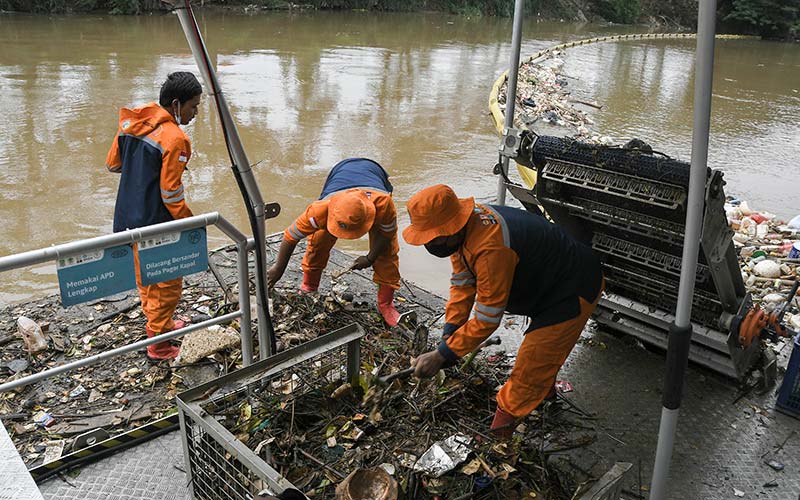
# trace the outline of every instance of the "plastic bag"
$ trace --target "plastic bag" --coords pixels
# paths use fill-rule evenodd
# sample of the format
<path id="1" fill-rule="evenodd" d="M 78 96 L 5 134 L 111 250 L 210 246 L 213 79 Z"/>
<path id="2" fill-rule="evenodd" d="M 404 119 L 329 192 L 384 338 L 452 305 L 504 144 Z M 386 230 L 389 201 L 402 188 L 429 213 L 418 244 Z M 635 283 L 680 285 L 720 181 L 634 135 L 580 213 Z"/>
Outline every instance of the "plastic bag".
<path id="1" fill-rule="evenodd" d="M 24 341 L 27 351 L 32 354 L 48 349 L 48 343 L 39 325 L 31 319 L 24 316 L 20 316 L 17 321 L 19 334 L 21 335 Z"/>

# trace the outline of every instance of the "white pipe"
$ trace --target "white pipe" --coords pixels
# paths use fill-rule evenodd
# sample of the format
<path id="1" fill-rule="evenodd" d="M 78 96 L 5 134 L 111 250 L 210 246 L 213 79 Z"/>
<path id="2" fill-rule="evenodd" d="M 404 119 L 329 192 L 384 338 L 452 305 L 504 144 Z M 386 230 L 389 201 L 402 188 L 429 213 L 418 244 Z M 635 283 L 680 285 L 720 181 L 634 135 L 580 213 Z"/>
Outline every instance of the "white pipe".
<path id="1" fill-rule="evenodd" d="M 678 300 L 673 333 L 685 329 L 679 342 L 670 342 L 667 355 L 668 365 L 665 380 L 665 400 L 675 401 L 670 409 L 665 405 L 662 409 L 662 417 L 651 485 L 650 500 L 662 500 L 666 497 L 668 478 L 687 359 L 691 328 L 691 314 L 698 255 L 700 248 L 700 235 L 702 227 L 710 122 L 714 53 L 716 10 L 716 0 L 700 0 L 698 10 L 698 27 L 695 69 L 694 118 L 689 189 L 688 194 L 686 222 Z M 675 360 L 669 351 L 674 348 L 680 350 L 682 359 Z"/>
<path id="2" fill-rule="evenodd" d="M 514 121 L 515 105 L 517 84 L 521 47 L 523 13 L 524 7 L 524 0 L 515 0 L 515 4 L 512 33 L 512 51 L 509 66 L 509 74 L 507 82 L 506 105 L 504 112 L 504 116 L 505 120 L 504 124 L 506 129 L 514 127 Z M 505 178 L 507 177 L 509 169 L 509 159 L 503 155 L 501 163 L 502 173 L 498 178 L 497 201 L 497 205 L 505 205 L 506 195 Z"/>

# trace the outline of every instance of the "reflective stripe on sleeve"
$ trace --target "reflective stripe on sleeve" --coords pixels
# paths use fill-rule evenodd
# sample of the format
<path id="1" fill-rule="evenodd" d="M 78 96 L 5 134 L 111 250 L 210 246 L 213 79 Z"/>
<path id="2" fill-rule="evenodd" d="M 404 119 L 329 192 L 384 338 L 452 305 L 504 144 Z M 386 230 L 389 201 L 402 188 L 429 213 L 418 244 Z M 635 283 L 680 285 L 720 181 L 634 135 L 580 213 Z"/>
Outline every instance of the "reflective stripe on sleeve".
<path id="1" fill-rule="evenodd" d="M 475 310 L 490 315 L 495 316 L 504 312 L 505 308 L 503 307 L 494 307 L 485 305 L 477 301 L 475 305 Z"/>
<path id="2" fill-rule="evenodd" d="M 475 317 L 480 320 L 492 324 L 499 324 L 503 316 L 494 317 L 486 315 L 476 309 L 475 312 Z"/>
<path id="3" fill-rule="evenodd" d="M 450 282 L 452 286 L 459 286 L 474 285 L 477 281 L 473 278 L 467 278 L 465 279 L 457 280 L 451 279 Z"/>
<path id="4" fill-rule="evenodd" d="M 475 278 L 471 272 L 467 271 L 462 272 L 453 274 L 452 273 L 450 282 L 452 286 L 457 286 L 474 285 L 476 282 Z"/>
<path id="5" fill-rule="evenodd" d="M 379 226 L 382 231 L 386 232 L 390 232 L 396 229 L 397 227 L 396 221 L 395 221 L 390 224 L 380 224 Z"/>
<path id="6" fill-rule="evenodd" d="M 293 223 L 288 229 L 288 230 L 290 234 L 294 239 L 299 241 L 303 239 L 307 236 L 300 232 L 296 225 L 296 223 Z"/>
<path id="7" fill-rule="evenodd" d="M 161 189 L 161 193 L 162 197 L 167 197 L 167 198 L 176 196 L 184 191 L 184 186 L 182 185 L 177 189 L 172 191 Z"/>
<path id="8" fill-rule="evenodd" d="M 314 217 L 309 217 L 309 221 L 313 228 L 314 227 L 315 229 L 319 229 L 319 227 Z"/>
<path id="9" fill-rule="evenodd" d="M 176 203 L 182 200 L 184 200 L 186 194 L 182 193 L 180 195 L 172 198 L 162 198 L 162 202 L 165 203 Z"/>

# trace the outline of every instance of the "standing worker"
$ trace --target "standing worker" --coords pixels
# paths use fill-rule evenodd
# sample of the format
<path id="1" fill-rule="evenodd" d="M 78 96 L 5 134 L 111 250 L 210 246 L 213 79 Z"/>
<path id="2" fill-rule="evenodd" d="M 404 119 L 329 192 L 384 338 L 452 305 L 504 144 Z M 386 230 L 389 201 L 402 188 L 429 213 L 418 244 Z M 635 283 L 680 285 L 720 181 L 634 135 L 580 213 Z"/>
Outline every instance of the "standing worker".
<path id="1" fill-rule="evenodd" d="M 411 245 L 425 245 L 428 252 L 438 257 L 450 256 L 452 267 L 450 297 L 446 305 L 446 322 L 439 348 L 419 356 L 414 362 L 416 377 L 432 377 L 446 364 L 451 364 L 477 348 L 498 327 L 505 312 L 529 316 L 530 321 L 510 376 L 497 395 L 497 407 L 491 430 L 497 437 L 510 438 L 516 421 L 528 415 L 548 397 L 554 397 L 556 375 L 570 353 L 597 304 L 604 286 L 601 264 L 590 248 L 572 239 L 564 230 L 542 217 L 516 208 L 478 204 L 471 198 L 459 199 L 448 185 L 436 185 L 425 189 L 410 198 L 407 205 L 412 224 L 403 231 L 404 240 Z M 474 303 L 474 317 L 469 318 Z"/>
<path id="2" fill-rule="evenodd" d="M 373 280 L 378 286 L 378 309 L 389 326 L 397 326 L 399 315 L 393 303 L 394 292 L 400 287 L 396 211 L 391 195 L 393 188 L 389 181 L 387 172 L 375 161 L 363 158 L 350 158 L 336 164 L 328 175 L 319 199 L 311 204 L 285 231 L 275 264 L 268 271 L 269 284 L 273 287 L 282 276 L 293 252 L 300 240 L 309 237 L 305 254 L 302 262 L 303 280 L 300 291 L 307 293 L 316 291 L 319 286 L 321 275 L 327 264 L 331 250 L 338 238 L 351 240 L 359 238 L 368 232 L 370 245 L 368 253 L 355 259 L 350 269 L 360 270 L 371 266 L 373 270 Z"/>
<path id="3" fill-rule="evenodd" d="M 120 110 L 118 134 L 107 156 L 106 165 L 109 171 L 121 174 L 114 215 L 113 231 L 117 232 L 193 216 L 186 203 L 182 176 L 191 155 L 191 142 L 179 126 L 189 124 L 196 116 L 202 92 L 201 85 L 192 73 L 176 72 L 169 75 L 160 90 L 159 103 L 151 103 L 139 108 Z M 142 286 L 138 251 L 134 251 L 136 277 L 143 311 L 147 319 L 146 332 L 148 338 L 183 327 L 185 322 L 172 318 L 182 292 L 182 277 L 146 286 Z M 169 360 L 177 357 L 179 350 L 167 341 L 147 346 L 147 356 L 152 360 Z"/>

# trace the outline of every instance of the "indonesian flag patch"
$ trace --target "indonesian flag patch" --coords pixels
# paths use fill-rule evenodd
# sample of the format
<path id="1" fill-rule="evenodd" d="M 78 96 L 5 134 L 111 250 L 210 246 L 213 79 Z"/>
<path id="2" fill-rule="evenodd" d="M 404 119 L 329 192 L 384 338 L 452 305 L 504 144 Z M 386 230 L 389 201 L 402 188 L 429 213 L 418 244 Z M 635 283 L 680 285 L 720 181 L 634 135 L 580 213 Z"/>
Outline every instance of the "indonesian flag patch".
<path id="1" fill-rule="evenodd" d="M 184 163 L 188 162 L 189 157 L 189 153 L 185 152 L 186 151 L 181 151 L 178 159 L 179 161 Z"/>

